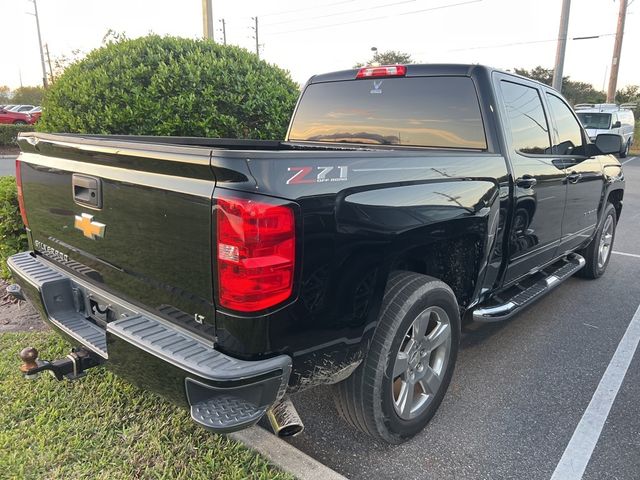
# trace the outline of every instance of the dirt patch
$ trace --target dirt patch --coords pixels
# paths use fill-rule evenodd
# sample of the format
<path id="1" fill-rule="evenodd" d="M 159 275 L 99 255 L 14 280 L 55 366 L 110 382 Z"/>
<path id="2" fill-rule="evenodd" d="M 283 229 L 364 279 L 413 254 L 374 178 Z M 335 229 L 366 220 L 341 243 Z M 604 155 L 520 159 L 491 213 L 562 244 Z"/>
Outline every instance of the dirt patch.
<path id="1" fill-rule="evenodd" d="M 15 155 L 17 156 L 20 152 L 20 151 L 19 147 L 7 146 L 0 146 L 0 155 Z"/>
<path id="2" fill-rule="evenodd" d="M 0 333 L 7 332 L 32 331 L 45 330 L 49 328 L 43 321 L 39 315 L 29 302 L 23 301 L 18 301 L 6 293 L 7 282 L 0 280 Z"/>

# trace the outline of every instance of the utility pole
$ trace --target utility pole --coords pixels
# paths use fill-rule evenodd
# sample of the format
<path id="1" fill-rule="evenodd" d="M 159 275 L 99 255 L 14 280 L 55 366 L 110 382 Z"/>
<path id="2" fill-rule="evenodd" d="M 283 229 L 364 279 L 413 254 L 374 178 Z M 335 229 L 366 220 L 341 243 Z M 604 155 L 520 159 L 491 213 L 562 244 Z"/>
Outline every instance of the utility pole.
<path id="1" fill-rule="evenodd" d="M 223 17 L 220 21 L 222 25 L 222 31 L 221 29 L 223 36 L 223 44 L 226 45 L 227 45 L 226 34 L 226 27 L 225 20 Z"/>
<path id="2" fill-rule="evenodd" d="M 214 35 L 213 18 L 212 0 L 202 0 L 203 16 L 203 37 L 212 41 L 215 41 Z"/>
<path id="3" fill-rule="evenodd" d="M 259 45 L 259 38 L 258 21 L 258 17 L 252 17 L 252 18 L 255 22 L 255 26 L 251 28 L 253 28 L 255 32 L 254 39 L 255 37 L 255 43 L 256 53 L 258 57 L 259 58 L 260 58 Z"/>
<path id="4" fill-rule="evenodd" d="M 628 0 L 620 0 L 620 6 L 613 54 L 607 93 L 607 103 L 615 103 L 615 99 L 616 91 L 622 45 L 624 33 L 624 28 L 628 3 Z"/>
<path id="5" fill-rule="evenodd" d="M 28 13 L 35 16 L 37 29 L 39 48 L 40 50 L 41 64 L 43 76 L 42 79 L 44 88 L 48 87 L 47 75 L 46 71 L 44 55 L 42 43 L 40 27 L 39 20 L 37 5 L 37 0 L 31 0 L 34 5 L 34 14 Z"/>
<path id="6" fill-rule="evenodd" d="M 560 22 L 556 55 L 552 87 L 560 92 L 562 88 L 563 70 L 565 55 L 567 40 L 568 25 L 570 12 L 571 0 L 563 0 Z"/>
<path id="7" fill-rule="evenodd" d="M 48 44 L 45 44 L 45 47 L 48 65 L 49 67 L 49 71 L 51 82 L 52 84 L 54 81 L 54 76 L 51 63 L 50 55 L 49 51 Z"/>

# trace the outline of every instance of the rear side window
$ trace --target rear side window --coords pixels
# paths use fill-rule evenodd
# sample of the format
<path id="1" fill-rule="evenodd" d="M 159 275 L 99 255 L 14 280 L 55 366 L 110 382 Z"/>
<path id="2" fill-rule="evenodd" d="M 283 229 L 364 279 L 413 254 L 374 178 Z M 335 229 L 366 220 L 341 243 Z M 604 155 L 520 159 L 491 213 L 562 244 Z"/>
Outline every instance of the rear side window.
<path id="1" fill-rule="evenodd" d="M 473 81 L 467 77 L 405 77 L 355 80 L 312 84 L 306 88 L 292 123 L 288 140 L 297 141 L 334 142 L 379 145 L 396 145 L 426 147 L 477 149 L 487 149 L 487 144 L 478 99 Z"/>
<path id="2" fill-rule="evenodd" d="M 506 110 L 514 148 L 521 152 L 529 154 L 551 154 L 548 126 L 541 100 L 538 91 L 534 88 L 505 81 L 501 81 L 501 88 Z"/>
<path id="3" fill-rule="evenodd" d="M 581 148 L 583 142 L 580 124 L 578 123 L 569 107 L 559 98 L 552 94 L 547 93 L 547 99 L 549 104 L 550 112 L 555 124 L 557 143 L 553 147 L 553 153 L 561 155 L 568 155 L 577 154 L 582 151 L 576 151 Z"/>

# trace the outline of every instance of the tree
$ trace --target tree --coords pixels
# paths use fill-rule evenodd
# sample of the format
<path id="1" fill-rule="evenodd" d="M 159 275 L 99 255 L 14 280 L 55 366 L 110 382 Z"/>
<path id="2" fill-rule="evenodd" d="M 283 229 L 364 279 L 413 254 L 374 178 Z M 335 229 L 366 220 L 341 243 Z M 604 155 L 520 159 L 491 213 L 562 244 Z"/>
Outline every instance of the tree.
<path id="1" fill-rule="evenodd" d="M 27 86 L 23 87 L 20 87 L 15 90 L 11 99 L 12 104 L 18 104 L 41 105 L 43 99 L 44 93 L 44 88 L 40 86 Z"/>
<path id="2" fill-rule="evenodd" d="M 11 96 L 11 92 L 9 87 L 5 85 L 0 85 L 0 104 L 6 104 L 10 103 Z"/>
<path id="3" fill-rule="evenodd" d="M 82 58 L 85 54 L 79 49 L 74 49 L 68 54 L 64 54 L 53 57 L 52 67 L 52 71 L 49 72 L 49 81 L 53 84 L 58 77 L 64 72 L 64 70 L 74 63 Z"/>
<path id="4" fill-rule="evenodd" d="M 628 85 L 616 92 L 616 99 L 620 104 L 625 103 L 636 103 L 640 105 L 640 85 Z"/>
<path id="5" fill-rule="evenodd" d="M 573 81 L 567 76 L 562 79 L 562 94 L 573 105 L 580 103 L 602 103 L 606 101 L 606 96 L 605 92 L 596 90 L 591 84 L 577 81 Z M 552 85 L 553 73 L 553 69 L 547 69 L 541 66 L 538 66 L 530 70 L 515 68 L 515 73 L 533 79 L 550 86 Z"/>
<path id="6" fill-rule="evenodd" d="M 135 39 L 110 41 L 68 67 L 47 92 L 43 106 L 43 116 L 36 126 L 39 131 L 108 134 L 156 135 L 272 139 L 283 139 L 299 92 L 299 87 L 284 70 L 260 60 L 256 55 L 238 47 L 221 45 L 210 41 L 151 35 Z"/>
<path id="7" fill-rule="evenodd" d="M 377 64 L 382 65 L 405 64 L 410 64 L 415 62 L 411 58 L 410 54 L 398 51 L 390 50 L 382 53 L 376 51 L 371 59 L 364 63 L 358 63 L 354 65 L 354 68 L 359 68 L 366 65 L 370 65 Z"/>

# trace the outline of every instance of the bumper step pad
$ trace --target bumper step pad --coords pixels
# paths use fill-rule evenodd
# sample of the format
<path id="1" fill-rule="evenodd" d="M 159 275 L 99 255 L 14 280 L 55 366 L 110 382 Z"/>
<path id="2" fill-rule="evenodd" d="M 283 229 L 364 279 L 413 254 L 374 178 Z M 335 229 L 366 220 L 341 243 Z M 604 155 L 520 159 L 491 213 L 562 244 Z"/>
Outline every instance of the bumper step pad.
<path id="1" fill-rule="evenodd" d="M 252 425 L 258 422 L 266 412 L 268 406 L 258 407 L 252 402 L 230 395 L 223 395 L 208 399 L 204 399 L 196 402 L 191 405 L 191 416 L 194 421 L 200 425 L 215 432 L 229 432 L 241 429 Z"/>
<path id="2" fill-rule="evenodd" d="M 78 312 L 74 303 L 70 280 L 61 273 L 42 262 L 28 253 L 24 252 L 10 257 L 7 264 L 13 271 L 29 280 L 39 291 L 47 312 L 49 321 L 66 334 L 104 358 L 108 358 L 107 352 L 106 335 L 105 331 L 87 319 L 83 314 Z"/>

